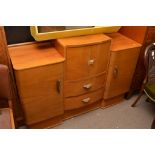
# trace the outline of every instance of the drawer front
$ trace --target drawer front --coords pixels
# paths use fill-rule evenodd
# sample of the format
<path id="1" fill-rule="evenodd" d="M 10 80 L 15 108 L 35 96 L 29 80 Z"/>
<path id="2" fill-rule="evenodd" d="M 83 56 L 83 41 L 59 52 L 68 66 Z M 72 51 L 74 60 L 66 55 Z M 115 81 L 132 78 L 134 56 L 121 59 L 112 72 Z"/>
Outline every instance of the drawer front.
<path id="1" fill-rule="evenodd" d="M 98 76 L 83 80 L 75 81 L 68 81 L 64 82 L 64 96 L 67 97 L 82 95 L 82 94 L 90 92 L 98 89 L 104 87 L 105 79 L 105 75 L 107 74 L 100 74 L 102 75 L 98 75 Z"/>
<path id="2" fill-rule="evenodd" d="M 98 91 L 93 92 L 83 95 L 75 97 L 66 98 L 64 102 L 64 106 L 65 110 L 71 110 L 76 109 L 87 106 L 88 105 L 96 102 L 102 99 L 103 97 L 103 93 L 104 89 L 100 88 L 102 89 L 96 90 Z"/>

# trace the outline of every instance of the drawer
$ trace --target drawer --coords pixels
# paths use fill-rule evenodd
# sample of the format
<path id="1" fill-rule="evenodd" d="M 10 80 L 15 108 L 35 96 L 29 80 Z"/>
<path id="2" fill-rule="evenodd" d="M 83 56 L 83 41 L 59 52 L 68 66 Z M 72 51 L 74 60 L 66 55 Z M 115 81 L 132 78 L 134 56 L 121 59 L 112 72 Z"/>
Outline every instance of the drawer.
<path id="1" fill-rule="evenodd" d="M 105 82 L 105 75 L 107 74 L 103 74 L 87 79 L 75 81 L 68 81 L 64 82 L 64 93 L 65 97 L 68 97 L 81 95 L 85 93 L 87 93 L 91 91 L 93 91 L 103 87 Z"/>
<path id="2" fill-rule="evenodd" d="M 71 110 L 76 109 L 87 106 L 88 105 L 96 102 L 102 99 L 103 97 L 103 93 L 104 89 L 102 88 L 98 90 L 94 92 L 93 92 L 83 95 L 75 97 L 66 98 L 64 102 L 64 109 L 67 110 Z"/>

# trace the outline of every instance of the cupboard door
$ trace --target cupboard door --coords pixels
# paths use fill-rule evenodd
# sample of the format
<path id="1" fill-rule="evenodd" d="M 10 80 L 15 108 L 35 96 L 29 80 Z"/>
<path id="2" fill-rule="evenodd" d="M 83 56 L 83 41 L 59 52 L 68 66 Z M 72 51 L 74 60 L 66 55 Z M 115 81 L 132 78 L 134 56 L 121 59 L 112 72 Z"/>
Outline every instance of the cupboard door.
<path id="1" fill-rule="evenodd" d="M 49 119 L 53 117 L 58 116 L 63 114 L 63 105 L 62 94 L 62 90 L 60 87 L 60 80 L 62 83 L 63 79 L 62 75 L 63 69 L 63 64 L 54 64 L 56 65 L 52 65 L 40 67 L 18 71 L 15 72 L 16 76 L 17 84 L 20 98 L 22 103 L 26 118 L 26 121 L 28 125 L 40 122 Z"/>
<path id="2" fill-rule="evenodd" d="M 110 54 L 110 41 L 100 44 L 98 44 L 91 46 L 91 56 L 90 60 L 94 61 L 94 63 L 90 64 L 89 67 L 89 71 L 90 75 L 93 75 L 105 72 L 107 68 L 109 58 Z"/>
<path id="3" fill-rule="evenodd" d="M 72 80 L 81 79 L 88 76 L 89 75 L 88 62 L 89 58 L 90 60 L 90 47 L 88 46 L 84 46 L 86 47 L 78 47 L 68 48 L 67 51 L 67 59 L 65 69 L 66 69 L 65 74 L 65 80 Z"/>
<path id="4" fill-rule="evenodd" d="M 120 51 L 112 52 L 110 60 L 109 68 L 108 72 L 107 79 L 104 96 L 104 99 L 107 99 L 115 96 L 120 95 L 128 91 L 129 90 L 132 79 L 132 78 L 136 65 L 139 53 L 139 48 L 135 48 L 131 49 L 128 49 Z"/>

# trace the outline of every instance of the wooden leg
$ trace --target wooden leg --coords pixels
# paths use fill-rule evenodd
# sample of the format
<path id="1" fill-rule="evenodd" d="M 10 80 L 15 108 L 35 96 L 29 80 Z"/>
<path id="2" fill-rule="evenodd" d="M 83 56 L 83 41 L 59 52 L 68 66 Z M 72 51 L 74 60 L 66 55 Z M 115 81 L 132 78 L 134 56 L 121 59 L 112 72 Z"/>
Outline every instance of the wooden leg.
<path id="1" fill-rule="evenodd" d="M 141 92 L 137 99 L 135 101 L 131 106 L 131 107 L 135 107 L 137 103 L 143 94 L 143 92 Z"/>

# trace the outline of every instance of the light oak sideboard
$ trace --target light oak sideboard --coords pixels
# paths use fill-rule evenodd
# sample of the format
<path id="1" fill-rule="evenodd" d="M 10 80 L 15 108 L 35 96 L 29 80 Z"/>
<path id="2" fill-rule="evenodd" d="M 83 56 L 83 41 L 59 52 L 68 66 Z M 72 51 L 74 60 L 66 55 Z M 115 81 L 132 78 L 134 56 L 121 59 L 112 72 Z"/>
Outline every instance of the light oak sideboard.
<path id="1" fill-rule="evenodd" d="M 9 47 L 9 52 L 15 75 L 18 92 L 25 116 L 26 124 L 29 128 L 48 128 L 63 122 L 66 119 L 89 111 L 98 108 L 104 108 L 116 103 L 114 101 L 121 97 L 129 90 L 133 75 L 136 65 L 141 45 L 134 41 L 118 33 L 115 33 L 106 35 L 102 34 L 90 35 L 75 37 L 60 39 L 55 40 L 53 45 L 51 41 L 47 42 L 26 44 L 26 45 L 15 46 Z"/>

